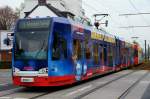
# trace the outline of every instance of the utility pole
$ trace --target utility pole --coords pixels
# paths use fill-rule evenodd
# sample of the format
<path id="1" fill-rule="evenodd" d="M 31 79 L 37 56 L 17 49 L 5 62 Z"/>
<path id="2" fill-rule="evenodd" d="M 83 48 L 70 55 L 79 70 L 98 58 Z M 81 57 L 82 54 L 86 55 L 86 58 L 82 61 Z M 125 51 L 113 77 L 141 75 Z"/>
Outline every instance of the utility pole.
<path id="1" fill-rule="evenodd" d="M 147 44 L 147 41 L 145 39 L 145 62 L 147 59 L 147 46 L 146 48 Z"/>
<path id="2" fill-rule="evenodd" d="M 150 54 L 150 48 L 148 43 L 148 60 L 149 62 Z"/>

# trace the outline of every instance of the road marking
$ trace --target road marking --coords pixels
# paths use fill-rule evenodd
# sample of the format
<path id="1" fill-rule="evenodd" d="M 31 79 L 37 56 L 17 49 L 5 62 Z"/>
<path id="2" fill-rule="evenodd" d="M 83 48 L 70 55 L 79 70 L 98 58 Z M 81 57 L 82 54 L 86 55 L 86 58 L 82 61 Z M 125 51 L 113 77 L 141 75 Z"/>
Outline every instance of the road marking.
<path id="1" fill-rule="evenodd" d="M 11 97 L 0 97 L 0 99 L 11 99 Z"/>
<path id="2" fill-rule="evenodd" d="M 96 84 L 101 85 L 99 84 L 104 84 L 108 81 L 97 81 Z"/>
<path id="3" fill-rule="evenodd" d="M 3 83 L 5 84 L 0 84 L 0 86 L 8 85 L 10 83 Z"/>
<path id="4" fill-rule="evenodd" d="M 23 98 L 19 97 L 15 98 L 9 97 L 0 97 L 0 99 L 29 99 L 27 98 Z"/>
<path id="5" fill-rule="evenodd" d="M 24 87 L 21 87 L 12 89 L 8 90 L 5 90 L 0 92 L 0 97 L 3 97 L 5 94 L 5 96 L 16 92 L 22 89 Z"/>
<path id="6" fill-rule="evenodd" d="M 15 98 L 12 99 L 27 99 L 29 98 L 24 98 L 19 97 Z"/>
<path id="7" fill-rule="evenodd" d="M 148 84 L 150 83 L 150 81 L 142 81 L 139 83 Z"/>
<path id="8" fill-rule="evenodd" d="M 88 85 L 88 86 L 83 87 L 74 91 L 67 94 L 66 96 L 70 96 L 74 94 L 79 93 L 83 91 L 92 87 L 92 85 Z"/>

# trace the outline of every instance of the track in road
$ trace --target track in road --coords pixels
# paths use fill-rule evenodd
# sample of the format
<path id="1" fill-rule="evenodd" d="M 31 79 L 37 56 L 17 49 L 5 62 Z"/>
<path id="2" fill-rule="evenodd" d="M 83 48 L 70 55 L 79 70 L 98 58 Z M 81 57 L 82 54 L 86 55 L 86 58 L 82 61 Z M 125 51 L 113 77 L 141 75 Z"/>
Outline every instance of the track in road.
<path id="1" fill-rule="evenodd" d="M 129 75 L 135 72 L 136 72 L 138 71 L 133 71 L 125 75 L 123 75 L 119 77 L 108 82 L 102 85 L 98 86 L 95 88 L 86 92 L 87 93 L 82 94 L 79 96 L 75 97 L 75 99 L 80 99 L 88 95 L 89 94 L 94 92 L 99 89 L 104 87 L 109 84 L 111 84 L 111 83 L 116 81 Z"/>
<path id="2" fill-rule="evenodd" d="M 112 82 L 116 82 L 115 81 L 125 77 L 132 74 L 133 73 L 137 71 L 131 71 L 126 74 L 122 74 L 121 77 L 119 74 L 119 76 L 115 78 L 115 77 L 108 81 L 103 84 L 102 84 L 98 86 L 95 87 L 97 88 L 90 88 L 93 87 L 92 84 L 87 85 L 88 86 L 84 86 L 84 84 L 89 83 L 95 82 L 94 80 L 86 82 L 86 83 L 81 83 L 81 84 L 70 86 L 55 88 L 54 89 L 48 88 L 41 89 L 41 88 L 32 89 L 22 88 L 17 91 L 16 91 L 13 93 L 7 94 L 0 97 L 14 97 L 12 98 L 16 97 L 23 98 L 24 95 L 24 97 L 27 96 L 27 99 L 34 99 L 38 98 L 38 99 L 42 98 L 45 99 L 44 97 L 47 95 L 51 95 L 56 93 L 56 95 L 59 95 L 59 91 L 60 92 L 66 91 L 66 93 L 68 93 L 68 94 L 64 96 L 67 96 L 69 94 L 71 95 L 79 91 L 82 91 L 86 89 L 87 91 L 81 95 L 75 97 L 75 99 L 79 99 L 83 97 L 85 95 L 89 94 L 91 92 L 98 90 L 99 88 L 103 88 L 102 87 L 112 83 Z M 82 86 L 80 87 L 83 87 L 79 89 L 81 90 L 77 89 L 77 91 L 73 91 L 73 93 L 71 89 L 78 87 Z M 68 98 L 61 98 L 64 99 L 70 99 Z M 40 89 L 42 91 L 36 91 Z M 70 90 L 68 92 L 66 90 Z M 57 98 L 57 99 L 61 99 L 59 98 L 61 97 Z M 102 81 L 102 79 L 99 80 Z M 111 74 L 114 75 L 116 74 Z M 55 98 L 50 98 L 53 99 Z"/>
<path id="3" fill-rule="evenodd" d="M 21 87 L 17 88 L 19 87 L 10 88 L 9 87 L 7 92 L 6 88 L 7 89 L 6 87 L 5 90 L 2 91 L 1 89 L 0 93 L 0 97 L 8 97 L 6 96 L 10 97 L 14 96 L 18 97 L 19 96 L 20 98 L 21 94 L 27 94 L 24 96 L 30 96 L 27 98 L 29 98 L 33 99 L 38 98 L 51 93 L 59 91 L 63 91 L 65 89 L 70 89 L 75 86 L 75 87 L 79 87 L 77 86 L 80 85 L 84 84 L 84 82 L 80 84 L 75 84 L 72 86 L 59 87 L 55 88 L 57 87 L 53 88 L 47 88 L 41 89 L 43 88 L 30 89 Z M 127 75 L 131 74 L 132 72 L 131 70 L 129 73 L 127 72 Z M 30 93 L 32 93 L 32 96 L 27 95 Z M 113 74 L 112 75 L 118 74 L 120 72 Z M 35 93 L 39 93 L 35 95 L 33 93 L 35 92 Z M 36 91 L 40 89 L 42 91 Z M 125 75 L 126 75 L 126 74 L 122 74 Z M 3 87 L 2 89 L 4 89 Z M 90 81 L 89 82 L 90 84 Z"/>
<path id="4" fill-rule="evenodd" d="M 81 97 L 77 96 L 76 99 L 99 99 L 100 96 L 101 98 L 102 99 L 124 99 L 126 98 L 126 94 L 127 96 L 130 92 L 131 91 L 135 88 L 133 87 L 138 87 L 136 86 L 139 82 L 143 81 L 144 78 L 148 76 L 149 72 L 147 71 L 140 71 L 138 72 L 137 72 L 128 76 L 122 78 L 117 80 L 116 81 L 106 85 L 96 90 Z M 134 98 L 128 98 L 130 99 L 134 99 Z M 136 97 L 135 99 L 138 99 Z"/>
<path id="5" fill-rule="evenodd" d="M 118 98 L 119 99 L 125 99 L 125 98 L 130 92 L 135 86 L 136 88 L 136 85 L 146 77 L 148 77 L 146 76 L 150 73 L 148 72 L 146 73 L 134 83 L 128 88 L 127 89 L 127 90 L 122 93 Z"/>
<path id="6" fill-rule="evenodd" d="M 78 97 L 74 98 L 76 99 L 80 99 L 80 96 L 82 99 L 82 95 L 83 95 L 83 96 L 96 90 L 99 89 L 99 88 L 111 83 L 117 80 L 129 75 L 137 71 L 133 71 L 129 73 L 121 76 L 106 83 L 102 85 L 97 87 L 98 88 L 95 88 L 87 92 Z M 34 99 L 39 98 L 42 96 L 49 94 L 49 92 L 47 93 L 41 94 L 41 95 L 30 98 L 30 99 Z"/>

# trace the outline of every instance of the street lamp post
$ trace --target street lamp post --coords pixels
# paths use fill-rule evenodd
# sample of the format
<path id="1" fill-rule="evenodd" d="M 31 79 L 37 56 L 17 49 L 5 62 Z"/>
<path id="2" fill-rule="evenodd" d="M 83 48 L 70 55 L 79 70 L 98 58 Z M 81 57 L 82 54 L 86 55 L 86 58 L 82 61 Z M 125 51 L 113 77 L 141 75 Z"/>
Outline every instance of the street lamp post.
<path id="1" fill-rule="evenodd" d="M 145 62 L 147 59 L 147 41 L 145 39 Z"/>

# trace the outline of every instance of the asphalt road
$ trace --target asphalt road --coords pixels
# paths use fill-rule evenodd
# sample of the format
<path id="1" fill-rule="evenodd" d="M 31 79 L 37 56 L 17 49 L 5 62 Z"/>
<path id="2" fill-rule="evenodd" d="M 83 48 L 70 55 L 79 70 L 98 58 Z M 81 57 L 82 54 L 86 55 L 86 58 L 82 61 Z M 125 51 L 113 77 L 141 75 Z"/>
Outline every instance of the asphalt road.
<path id="1" fill-rule="evenodd" d="M 150 99 L 150 94 L 149 96 L 150 88 L 150 72 L 145 70 L 126 70 L 116 73 L 102 77 L 97 77 L 97 78 L 80 83 L 69 86 L 59 87 L 36 88 L 28 88 L 13 86 L 11 80 L 11 72 L 8 70 L 4 71 L 0 71 L 0 99 Z"/>

